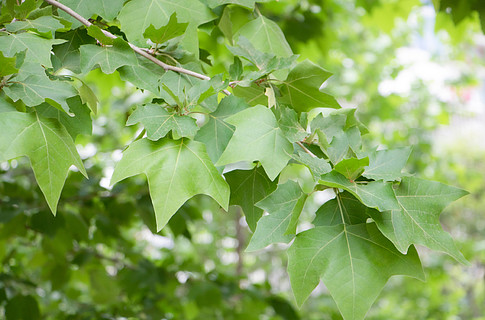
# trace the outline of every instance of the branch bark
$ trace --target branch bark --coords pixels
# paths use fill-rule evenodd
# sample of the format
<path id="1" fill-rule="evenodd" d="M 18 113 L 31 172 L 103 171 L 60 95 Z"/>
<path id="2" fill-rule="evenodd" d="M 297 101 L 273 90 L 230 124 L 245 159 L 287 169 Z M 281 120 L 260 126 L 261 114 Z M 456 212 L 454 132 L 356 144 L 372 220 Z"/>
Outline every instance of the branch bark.
<path id="1" fill-rule="evenodd" d="M 128 42 L 129 46 L 137 53 L 147 59 L 151 61 L 161 67 L 166 71 L 171 71 L 187 75 L 204 80 L 210 80 L 211 78 L 205 75 L 183 68 L 169 65 L 157 59 L 140 48 Z M 53 0 L 43 0 L 47 3 L 65 12 L 83 24 L 88 27 L 92 25 L 92 23 L 67 6 L 57 1 Z M 101 29 L 102 32 L 108 37 L 114 39 L 119 38 L 106 30 Z M 227 90 L 222 90 L 226 95 L 230 95 L 230 92 Z"/>

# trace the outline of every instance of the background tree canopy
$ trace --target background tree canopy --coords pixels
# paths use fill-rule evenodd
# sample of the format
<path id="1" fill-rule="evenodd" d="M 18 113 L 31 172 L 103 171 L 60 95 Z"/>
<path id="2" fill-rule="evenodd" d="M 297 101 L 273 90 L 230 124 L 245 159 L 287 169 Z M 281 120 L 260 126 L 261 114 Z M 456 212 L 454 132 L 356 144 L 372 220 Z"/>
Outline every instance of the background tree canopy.
<path id="1" fill-rule="evenodd" d="M 251 0 L 44 0 L 0 0 L 0 317 L 8 319 L 365 319 L 485 319 L 484 188 L 483 98 L 485 7 L 482 1 L 354 0 L 255 1 Z"/>

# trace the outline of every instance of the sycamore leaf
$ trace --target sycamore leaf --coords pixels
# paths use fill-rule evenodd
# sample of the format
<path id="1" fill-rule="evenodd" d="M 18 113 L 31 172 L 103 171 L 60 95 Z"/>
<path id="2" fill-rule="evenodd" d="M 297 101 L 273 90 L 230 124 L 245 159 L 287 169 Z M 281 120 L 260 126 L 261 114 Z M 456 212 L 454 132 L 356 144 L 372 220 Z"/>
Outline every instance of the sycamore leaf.
<path id="1" fill-rule="evenodd" d="M 26 50 L 26 55 L 25 60 L 37 63 L 46 67 L 52 67 L 51 58 L 51 50 L 53 45 L 65 43 L 65 40 L 61 39 L 46 39 L 31 33 L 25 32 L 23 33 L 15 34 L 11 34 L 0 36 L 0 47 L 3 53 L 7 57 L 12 57 L 22 51 Z"/>
<path id="2" fill-rule="evenodd" d="M 113 46 L 100 46 L 88 44 L 80 46 L 80 65 L 83 72 L 89 72 L 97 65 L 99 65 L 102 71 L 107 74 L 113 73 L 118 68 L 125 65 L 132 65 L 137 64 L 137 59 L 134 52 L 126 42 L 120 39 L 113 39 Z"/>
<path id="3" fill-rule="evenodd" d="M 71 136 L 74 141 L 78 134 L 90 135 L 92 130 L 92 121 L 90 115 L 90 111 L 82 101 L 79 96 L 76 96 L 65 100 L 71 112 L 74 113 L 74 117 L 70 116 L 66 113 L 45 103 L 35 107 L 35 108 L 40 116 L 46 118 L 52 118 L 56 119 L 64 126 Z"/>
<path id="4" fill-rule="evenodd" d="M 60 0 L 60 2 L 71 8 L 71 9 L 87 19 L 91 18 L 94 14 L 100 16 L 106 20 L 112 20 L 116 18 L 118 14 L 122 7 L 125 0 Z M 73 23 L 71 27 L 73 29 L 79 27 L 81 23 L 66 13 L 60 10 L 60 16 L 65 19 Z"/>
<path id="5" fill-rule="evenodd" d="M 29 75 L 23 80 L 14 82 L 9 86 L 4 88 L 5 93 L 14 101 L 21 100 L 28 106 L 35 106 L 45 102 L 67 113 L 69 112 L 69 107 L 65 100 L 76 95 L 77 95 L 76 91 L 69 82 L 56 80 L 56 81 L 51 80 L 44 74 L 36 75 Z"/>
<path id="6" fill-rule="evenodd" d="M 52 16 L 42 16 L 38 18 L 33 20 L 16 21 L 7 25 L 6 30 L 10 32 L 17 32 L 21 30 L 36 30 L 40 33 L 47 34 L 47 32 L 51 39 L 54 32 L 59 29 L 64 28 L 64 25 Z"/>
<path id="7" fill-rule="evenodd" d="M 342 192 L 338 192 L 335 198 L 326 202 L 317 210 L 315 219 L 313 221 L 314 226 L 332 226 L 339 225 L 343 223 L 348 224 L 356 224 L 365 223 L 368 217 L 367 213 L 370 209 L 363 204 L 351 194 L 346 191 Z"/>
<path id="8" fill-rule="evenodd" d="M 206 146 L 209 156 L 214 163 L 218 160 L 227 146 L 236 128 L 223 120 L 249 107 L 244 101 L 244 100 L 233 95 L 231 95 L 224 98 L 219 104 L 216 111 L 208 115 L 209 119 L 207 123 L 200 129 L 195 137 L 195 140 L 203 142 Z"/>
<path id="9" fill-rule="evenodd" d="M 256 203 L 275 190 L 277 182 L 269 179 L 261 167 L 256 167 L 251 170 L 234 170 L 224 174 L 225 178 L 231 189 L 230 205 L 240 205 L 246 218 L 247 224 L 253 232 L 256 228 L 256 224 L 263 214 L 263 210 L 257 207 L 256 208 Z"/>
<path id="10" fill-rule="evenodd" d="M 236 130 L 227 147 L 216 164 L 219 166 L 242 161 L 252 161 L 259 160 L 271 180 L 274 180 L 287 164 L 293 151 L 293 146 L 286 138 L 279 128 L 275 117 L 271 110 L 261 105 L 244 110 L 226 119 L 226 122 L 236 126 Z"/>
<path id="11" fill-rule="evenodd" d="M 356 158 L 344 159 L 339 162 L 335 165 L 334 170 L 342 174 L 349 180 L 352 182 L 356 179 L 361 176 L 364 171 L 364 167 L 369 166 L 369 159 L 370 158 L 366 157 L 361 159 Z"/>
<path id="12" fill-rule="evenodd" d="M 288 75 L 287 79 L 282 83 L 281 91 L 283 95 L 280 100 L 282 102 L 290 105 L 299 112 L 308 111 L 314 108 L 340 108 L 340 106 L 336 100 L 331 96 L 320 91 L 320 86 L 330 77 L 331 73 L 316 65 L 312 62 L 308 60 L 305 60 L 292 69 Z"/>
<path id="13" fill-rule="evenodd" d="M 303 151 L 299 151 L 295 154 L 291 155 L 292 159 L 308 167 L 314 178 L 314 179 L 319 180 L 320 176 L 331 171 L 332 169 L 330 165 L 327 160 L 316 157 L 313 157 L 307 153 Z"/>
<path id="14" fill-rule="evenodd" d="M 290 142 L 295 142 L 302 141 L 308 134 L 301 124 L 298 120 L 298 115 L 293 109 L 282 106 L 274 109 L 278 122 L 280 128 L 284 133 L 287 138 Z"/>
<path id="15" fill-rule="evenodd" d="M 212 20 L 214 16 L 207 6 L 196 0 L 134 0 L 127 3 L 123 8 L 118 16 L 122 29 L 125 33 L 129 41 L 136 44 L 146 45 L 143 35 L 143 33 L 151 24 L 155 28 L 159 28 L 166 25 L 169 21 L 171 15 L 175 12 L 179 21 L 184 22 L 193 22 L 196 26 Z"/>
<path id="16" fill-rule="evenodd" d="M 246 8 L 253 9 L 256 2 L 267 2 L 271 0 L 208 0 L 207 2 L 210 8 L 214 8 L 221 5 L 228 4 L 234 4 L 246 7 Z"/>
<path id="17" fill-rule="evenodd" d="M 319 183 L 332 188 L 340 188 L 349 192 L 352 194 L 368 207 L 377 209 L 381 211 L 399 209 L 399 205 L 395 198 L 391 183 L 387 183 L 379 181 L 374 181 L 366 183 L 356 182 L 350 182 L 345 176 L 333 170 L 332 172 L 322 175 L 319 181 Z"/>
<path id="18" fill-rule="evenodd" d="M 292 288 L 298 305 L 301 306 L 318 284 L 321 279 L 331 294 L 345 320 L 362 320 L 391 275 L 405 275 L 424 280 L 424 274 L 415 248 L 411 247 L 408 254 L 404 255 L 397 251 L 391 242 L 380 233 L 375 224 L 370 224 L 322 226 L 299 233 L 288 251 L 288 271 Z"/>
<path id="19" fill-rule="evenodd" d="M 18 72 L 18 70 L 16 67 L 16 57 L 9 58 L 4 56 L 2 52 L 0 50 L 0 78 L 5 76 L 8 75 L 13 74 Z"/>
<path id="20" fill-rule="evenodd" d="M 249 105 L 254 106 L 260 104 L 264 105 L 268 103 L 268 99 L 265 93 L 265 88 L 253 83 L 248 87 L 237 86 L 233 88 L 233 92 L 236 96 L 244 98 Z"/>
<path id="21" fill-rule="evenodd" d="M 80 170 L 83 175 L 87 177 L 87 173 L 77 152 L 72 138 L 66 130 L 57 120 L 41 118 L 35 113 L 8 112 L 1 115 L 0 120 L 0 128 L 2 128 L 2 133 L 0 136 L 0 161 L 4 161 L 18 157 L 25 156 L 29 157 L 36 179 L 42 191 L 53 214 L 55 215 L 60 194 L 66 179 L 70 166 L 74 165 Z"/>
<path id="22" fill-rule="evenodd" d="M 372 152 L 368 154 L 369 160 L 369 166 L 365 169 L 364 176 L 370 179 L 378 180 L 391 181 L 399 179 L 402 175 L 401 171 L 404 167 L 410 155 L 411 151 L 411 147 L 405 147 L 403 148 L 388 150 L 381 150 Z"/>
<path id="23" fill-rule="evenodd" d="M 437 182 L 425 180 L 413 177 L 403 177 L 401 182 L 398 188 L 393 190 L 398 203 L 399 207 L 395 209 L 383 212 L 370 212 L 370 216 L 372 217 L 383 234 L 392 241 L 398 250 L 405 254 L 411 244 L 420 244 L 428 247 L 431 249 L 441 251 L 447 253 L 461 263 L 467 264 L 466 260 L 456 247 L 451 236 L 443 230 L 439 221 L 439 216 L 443 209 L 450 203 L 468 194 L 466 191 Z"/>
<path id="24" fill-rule="evenodd" d="M 161 44 L 169 40 L 179 36 L 183 35 L 186 29 L 187 29 L 188 23 L 178 23 L 175 11 L 171 16 L 167 24 L 158 29 L 151 25 L 147 28 L 143 34 L 144 37 L 150 39 L 153 43 L 157 44 Z"/>
<path id="25" fill-rule="evenodd" d="M 152 201 L 155 211 L 157 227 L 157 231 L 161 230 L 180 207 L 189 199 L 198 194 L 205 194 L 210 196 L 214 199 L 226 210 L 228 209 L 229 197 L 229 187 L 212 163 L 202 143 L 188 140 L 183 138 L 176 141 L 166 138 L 155 142 L 145 139 L 138 140 L 130 145 L 125 151 L 121 160 L 116 166 L 111 181 L 111 185 L 129 177 L 144 173 L 147 177 Z"/>
<path id="26" fill-rule="evenodd" d="M 161 68 L 145 58 L 137 56 L 136 63 L 120 67 L 118 71 L 122 80 L 128 81 L 137 87 L 141 89 L 150 91 L 154 94 L 159 94 L 160 90 L 159 86 L 160 84 L 160 79 L 164 74 L 165 72 L 163 68 Z"/>
<path id="27" fill-rule="evenodd" d="M 253 251 L 261 249 L 273 243 L 287 243 L 291 241 L 296 233 L 297 223 L 308 195 L 303 192 L 298 184 L 290 179 L 286 183 L 278 185 L 277 189 L 267 197 L 255 204 L 270 214 L 264 216 L 258 221 L 256 229 L 251 239 L 246 251 Z"/>
<path id="28" fill-rule="evenodd" d="M 140 106 L 131 114 L 126 123 L 129 126 L 141 122 L 147 131 L 147 138 L 154 141 L 164 137 L 170 131 L 177 134 L 180 137 L 193 137 L 199 129 L 194 118 L 187 116 L 181 116 L 174 113 L 169 113 L 163 106 L 155 104 L 149 104 Z"/>
<path id="29" fill-rule="evenodd" d="M 56 57 L 64 68 L 68 69 L 76 73 L 81 73 L 80 62 L 80 53 L 79 49 L 81 45 L 88 44 L 96 44 L 96 40 L 88 35 L 86 29 L 78 28 L 79 29 L 72 30 L 65 33 L 56 32 L 56 38 L 68 40 L 65 43 L 53 46 L 53 51 Z"/>
<path id="30" fill-rule="evenodd" d="M 236 39 L 239 36 L 243 36 L 247 38 L 256 49 L 262 52 L 270 53 L 280 57 L 290 57 L 293 53 L 283 33 L 278 25 L 273 21 L 263 16 L 259 16 L 258 18 L 251 21 L 246 24 L 239 29 L 236 35 Z"/>

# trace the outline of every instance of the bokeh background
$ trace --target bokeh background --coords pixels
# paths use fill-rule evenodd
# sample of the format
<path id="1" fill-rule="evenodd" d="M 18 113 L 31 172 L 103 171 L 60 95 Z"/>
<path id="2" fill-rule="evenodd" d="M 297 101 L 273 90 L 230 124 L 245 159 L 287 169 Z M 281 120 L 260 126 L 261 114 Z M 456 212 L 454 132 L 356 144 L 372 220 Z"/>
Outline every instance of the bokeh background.
<path id="1" fill-rule="evenodd" d="M 76 143 L 91 178 L 86 181 L 79 173 L 71 172 L 62 195 L 57 217 L 51 215 L 25 158 L 0 164 L 0 317 L 26 309 L 30 319 L 341 319 L 336 306 L 323 285 L 319 286 L 300 310 L 296 308 L 287 277 L 285 246 L 273 246 L 255 253 L 244 253 L 250 233 L 237 206 L 224 213 L 209 197 L 200 196 L 188 201 L 161 232 L 155 234 L 153 213 L 145 179 L 140 175 L 110 188 L 109 181 L 115 164 L 121 157 L 122 149 L 142 131 L 135 126 L 125 128 L 126 119 L 136 105 L 150 100 L 150 96 L 123 82 L 117 73 L 105 75 L 95 69 L 85 79 L 95 89 L 100 102 L 100 113 L 94 117 L 92 136 L 79 136 Z M 485 319 L 485 38 L 478 13 L 465 5 L 470 1 L 456 1 L 464 6 L 436 11 L 432 1 L 406 0 L 288 0 L 257 4 L 260 12 L 281 26 L 294 52 L 317 63 L 334 74 L 324 86 L 343 106 L 357 108 L 358 117 L 371 131 L 364 139 L 367 147 L 391 148 L 411 145 L 414 149 L 405 171 L 468 190 L 470 194 L 447 208 L 440 218 L 444 228 L 451 233 L 471 265 L 462 265 L 443 253 L 418 248 L 427 277 L 426 282 L 404 277 L 392 277 L 368 315 L 368 319 L 434 319 L 438 320 Z M 209 25 L 199 29 L 200 46 L 214 55 L 206 56 L 206 72 L 213 75 L 226 69 L 233 62 L 218 29 Z M 325 198 L 325 193 L 316 193 L 305 207 L 300 228 L 304 229 L 312 219 L 315 209 Z M 298 164 L 282 173 L 282 179 L 296 178 L 304 185 L 310 181 L 310 174 Z M 232 16 L 235 25 L 253 13 L 241 7 Z"/>

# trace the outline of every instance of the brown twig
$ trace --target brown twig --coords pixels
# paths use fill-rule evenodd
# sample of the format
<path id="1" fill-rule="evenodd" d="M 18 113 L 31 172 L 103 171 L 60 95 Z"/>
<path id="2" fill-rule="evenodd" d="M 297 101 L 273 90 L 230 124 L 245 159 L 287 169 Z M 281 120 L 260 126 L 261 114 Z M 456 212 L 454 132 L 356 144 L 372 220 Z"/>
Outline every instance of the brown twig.
<path id="1" fill-rule="evenodd" d="M 128 42 L 128 44 L 134 51 L 140 55 L 156 64 L 161 67 L 166 71 L 171 71 L 187 75 L 204 80 L 210 80 L 211 78 L 205 75 L 183 68 L 169 65 L 157 59 L 151 55 L 140 48 Z M 93 24 L 70 8 L 59 2 L 54 0 L 43 0 L 47 3 L 62 10 L 83 24 L 88 27 Z M 117 39 L 118 37 L 109 32 L 105 30 L 101 29 L 102 32 L 108 37 L 112 39 Z M 222 90 L 226 95 L 230 95 L 230 92 L 226 90 Z"/>
<path id="2" fill-rule="evenodd" d="M 298 141 L 296 143 L 308 154 L 312 157 L 314 158 L 318 157 L 316 155 L 312 153 L 309 149 L 304 146 L 302 142 Z"/>

